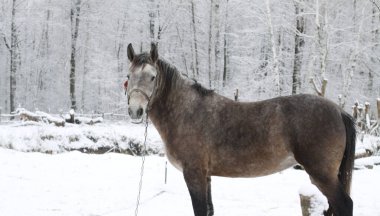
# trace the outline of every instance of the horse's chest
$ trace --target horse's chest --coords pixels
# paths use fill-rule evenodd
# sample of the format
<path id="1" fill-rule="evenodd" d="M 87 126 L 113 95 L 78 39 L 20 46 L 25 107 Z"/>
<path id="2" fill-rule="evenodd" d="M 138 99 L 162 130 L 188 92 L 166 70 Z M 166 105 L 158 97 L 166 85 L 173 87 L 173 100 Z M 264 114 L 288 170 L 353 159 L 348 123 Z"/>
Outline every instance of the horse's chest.
<path id="1" fill-rule="evenodd" d="M 166 155 L 171 164 L 180 171 L 182 172 L 183 168 L 183 165 L 178 156 L 178 155 L 171 153 L 167 148 L 166 151 Z"/>

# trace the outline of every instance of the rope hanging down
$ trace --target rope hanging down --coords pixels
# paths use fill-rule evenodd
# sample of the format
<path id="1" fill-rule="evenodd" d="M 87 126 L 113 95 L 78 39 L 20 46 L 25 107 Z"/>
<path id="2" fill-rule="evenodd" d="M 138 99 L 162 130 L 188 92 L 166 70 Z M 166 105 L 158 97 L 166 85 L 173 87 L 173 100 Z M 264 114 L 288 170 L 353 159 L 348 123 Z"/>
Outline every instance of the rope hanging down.
<path id="1" fill-rule="evenodd" d="M 138 216 L 138 210 L 140 202 L 141 191 L 142 189 L 143 177 L 145 161 L 146 145 L 147 136 L 148 124 L 148 109 L 146 113 L 145 126 L 144 139 L 142 155 L 142 163 L 140 173 L 140 178 L 139 187 L 136 204 L 135 215 L 136 216 Z"/>

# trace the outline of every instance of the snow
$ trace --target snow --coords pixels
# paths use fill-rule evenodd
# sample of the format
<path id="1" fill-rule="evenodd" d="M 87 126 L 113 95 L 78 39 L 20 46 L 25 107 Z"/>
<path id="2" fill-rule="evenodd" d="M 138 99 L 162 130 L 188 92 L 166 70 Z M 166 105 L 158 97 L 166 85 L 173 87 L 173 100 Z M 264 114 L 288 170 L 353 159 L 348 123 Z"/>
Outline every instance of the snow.
<path id="1" fill-rule="evenodd" d="M 99 155 L 79 153 L 75 151 L 59 154 L 26 153 L 0 148 L 0 209 L 1 215 L 14 216 L 26 215 L 31 216 L 51 216 L 68 215 L 72 216 L 87 215 L 117 216 L 134 215 L 141 162 L 141 158 L 122 154 L 111 153 Z M 300 201 L 298 192 L 301 186 L 311 183 L 304 171 L 290 169 L 273 175 L 259 178 L 228 178 L 212 177 L 212 188 L 215 211 L 215 216 L 246 215 L 264 215 L 268 216 L 289 215 L 301 215 Z M 168 164 L 168 183 L 164 185 L 165 157 L 149 156 L 146 159 L 139 215 L 144 216 L 193 216 L 190 198 L 182 174 L 172 166 Z M 380 215 L 378 204 L 380 200 L 380 190 L 378 186 L 380 179 L 380 166 L 375 166 L 373 170 L 356 170 L 354 174 L 352 194 L 354 201 L 355 216 Z"/>
<path id="2" fill-rule="evenodd" d="M 107 146 L 112 147 L 116 142 L 119 148 L 127 149 L 130 142 L 142 143 L 144 138 L 144 125 L 106 122 L 94 125 L 78 125 L 68 124 L 64 127 L 57 127 L 48 124 L 33 122 L 20 122 L 0 126 L 0 215 L 15 216 L 26 215 L 30 216 L 83 215 L 96 215 L 109 216 L 134 215 L 141 165 L 141 158 L 124 154 L 108 153 L 99 155 L 81 153 L 77 151 L 68 151 L 68 149 L 78 149 L 84 147 L 94 149 Z M 320 212 L 326 208 L 326 199 L 312 184 L 304 171 L 289 169 L 282 172 L 259 178 L 230 178 L 212 177 L 212 191 L 216 216 L 245 215 L 301 215 L 301 211 L 299 193 L 314 195 L 314 210 Z M 181 173 L 168 163 L 168 181 L 165 185 L 165 169 L 166 157 L 148 156 L 146 159 L 139 216 L 172 216 L 176 215 L 193 216 L 190 197 Z M 378 186 L 380 179 L 380 156 L 355 160 L 355 166 L 361 170 L 355 170 L 353 176 L 352 195 L 354 202 L 354 216 L 380 215 L 380 210 L 377 206 L 380 201 L 380 190 Z M 151 124 L 148 129 L 147 148 L 163 153 L 163 144 L 157 131 Z M 359 139 L 357 150 L 371 148 L 378 142 L 379 138 L 365 136 L 362 143 Z M 48 152 L 54 154 L 44 154 L 39 152 Z"/>
<path id="3" fill-rule="evenodd" d="M 310 197 L 311 206 L 310 207 L 312 210 L 312 216 L 317 216 L 321 215 L 321 212 L 328 209 L 328 202 L 326 197 L 320 192 L 316 186 L 310 183 L 302 186 L 299 190 L 299 194 L 308 197 Z"/>
<path id="4" fill-rule="evenodd" d="M 372 166 L 372 169 L 374 165 L 380 165 L 380 156 L 371 156 L 373 157 L 368 157 L 357 159 L 355 161 L 355 168 L 358 169 L 371 168 Z"/>
<path id="5" fill-rule="evenodd" d="M 64 127 L 58 127 L 44 123 L 30 122 L 18 122 L 8 125 L 0 125 L 0 147 L 8 148 L 28 152 L 34 151 L 52 153 L 60 153 L 72 149 L 77 149 L 86 148 L 96 150 L 103 147 L 113 148 L 117 148 L 124 151 L 143 144 L 144 139 L 143 135 L 145 129 L 143 125 L 119 123 L 101 123 L 93 125 L 84 125 L 68 124 Z M 163 152 L 162 142 L 158 133 L 151 124 L 148 129 L 147 148 L 149 152 L 159 153 Z"/>
<path id="6" fill-rule="evenodd" d="M 380 138 L 378 137 L 366 134 L 358 134 L 358 136 L 356 144 L 356 154 L 365 153 L 367 149 L 368 151 L 376 153 L 380 147 Z"/>

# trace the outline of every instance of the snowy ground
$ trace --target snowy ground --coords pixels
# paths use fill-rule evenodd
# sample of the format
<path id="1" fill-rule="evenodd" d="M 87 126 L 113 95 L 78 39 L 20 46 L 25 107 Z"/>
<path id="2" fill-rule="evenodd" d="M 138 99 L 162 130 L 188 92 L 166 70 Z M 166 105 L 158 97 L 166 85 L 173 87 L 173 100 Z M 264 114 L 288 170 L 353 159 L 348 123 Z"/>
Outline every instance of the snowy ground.
<path id="1" fill-rule="evenodd" d="M 141 147 L 144 140 L 144 131 L 145 129 L 143 124 L 126 124 L 126 122 L 108 122 L 92 125 L 80 124 L 82 125 L 68 124 L 64 127 L 57 127 L 51 124 L 35 122 L 28 122 L 16 121 L 11 123 L 0 125 L 0 147 L 27 152 L 62 153 L 74 149 L 82 149 L 84 148 L 95 151 L 101 148 L 111 149 L 115 147 L 122 152 L 134 152 L 136 147 Z M 158 133 L 153 126 L 150 126 L 147 141 L 147 147 L 150 153 L 163 153 L 162 142 Z"/>
<path id="2" fill-rule="evenodd" d="M 0 215 L 11 216 L 34 216 L 55 215 L 86 216 L 124 216 L 134 215 L 135 205 L 140 172 L 141 158 L 122 154 L 111 153 L 99 155 L 73 152 L 52 155 L 39 153 L 26 153 L 8 149 L 0 148 Z M 309 182 L 308 178 L 303 171 L 290 169 L 267 177 L 246 179 L 212 178 L 213 194 L 216 216 L 226 216 L 263 215 L 267 216 L 301 215 L 298 192 L 301 186 Z M 146 160 L 146 164 L 139 215 L 144 216 L 193 216 L 190 198 L 180 172 L 168 164 L 168 184 L 164 184 L 165 157 L 149 156 Z M 380 216 L 378 205 L 380 201 L 380 167 L 374 165 L 374 169 L 355 170 L 352 193 L 355 207 L 355 216 Z"/>

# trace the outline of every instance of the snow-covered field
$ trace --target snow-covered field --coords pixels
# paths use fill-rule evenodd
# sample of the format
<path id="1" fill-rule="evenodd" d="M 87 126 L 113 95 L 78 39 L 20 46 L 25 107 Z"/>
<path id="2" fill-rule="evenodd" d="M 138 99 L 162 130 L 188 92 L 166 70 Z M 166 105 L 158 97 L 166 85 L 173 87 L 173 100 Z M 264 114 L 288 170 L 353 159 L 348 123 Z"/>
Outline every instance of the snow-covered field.
<path id="1" fill-rule="evenodd" d="M 96 216 L 124 216 L 134 215 L 141 162 L 141 158 L 122 154 L 111 153 L 99 155 L 81 153 L 77 151 L 53 155 L 38 153 L 26 153 L 8 149 L 0 148 L 0 215 L 11 216 L 41 216 L 45 215 Z M 298 192 L 301 186 L 309 183 L 307 175 L 302 171 L 290 169 L 279 173 L 265 177 L 248 179 L 212 178 L 213 196 L 216 216 L 247 215 L 301 215 Z M 143 216 L 164 216 L 193 215 L 190 198 L 180 172 L 168 164 L 168 183 L 164 184 L 165 162 L 165 157 L 148 156 L 146 162 L 139 215 Z M 372 169 L 355 170 L 352 194 L 354 200 L 355 216 L 380 216 L 380 190 L 379 186 L 380 178 L 380 167 L 376 166 Z"/>
<path id="2" fill-rule="evenodd" d="M 142 146 L 144 139 L 144 131 L 145 129 L 143 124 L 126 124 L 126 122 L 107 122 L 94 125 L 90 125 L 82 124 L 78 125 L 74 124 L 68 124 L 64 127 L 57 127 L 52 124 L 48 124 L 37 122 L 27 122 L 17 121 L 13 123 L 0 125 L 0 147 L 18 150 L 25 152 L 61 153 L 75 149 L 87 149 L 96 151 L 100 148 L 112 149 L 114 147 L 123 152 L 130 150 L 131 153 L 136 150 L 135 147 Z M 153 126 L 150 125 L 147 140 L 147 148 L 150 153 L 163 153 L 162 142 L 158 133 Z"/>
<path id="3" fill-rule="evenodd" d="M 131 142 L 139 143 L 143 142 L 144 126 L 121 123 L 106 123 L 92 126 L 84 125 L 71 125 L 61 128 L 49 125 L 17 123 L 10 125 L 0 125 L 0 216 L 53 216 L 57 215 L 74 216 L 126 216 L 134 215 L 140 175 L 141 157 L 115 153 L 97 154 L 87 154 L 76 151 L 68 151 L 68 149 L 79 149 L 83 147 L 95 149 L 106 146 L 113 146 L 117 143 L 118 148 L 128 149 Z M 290 169 L 279 173 L 265 177 L 248 179 L 212 178 L 212 190 L 216 216 L 274 215 L 301 215 L 300 202 L 298 192 L 311 183 L 304 171 Z M 166 157 L 148 156 L 146 162 L 139 215 L 143 216 L 193 216 L 191 202 L 182 174 L 168 163 L 168 183 L 164 183 Z M 352 195 L 354 202 L 354 216 L 380 216 L 380 186 L 380 166 L 373 166 L 373 169 L 367 169 L 368 165 L 380 163 L 380 156 L 356 160 L 356 167 L 362 168 L 354 172 Z M 161 152 L 163 148 L 160 138 L 154 127 L 150 125 L 148 135 L 148 147 Z M 363 143 L 358 143 L 359 148 L 373 145 L 380 140 L 372 137 Z M 54 154 L 45 154 L 39 152 L 50 152 Z"/>

